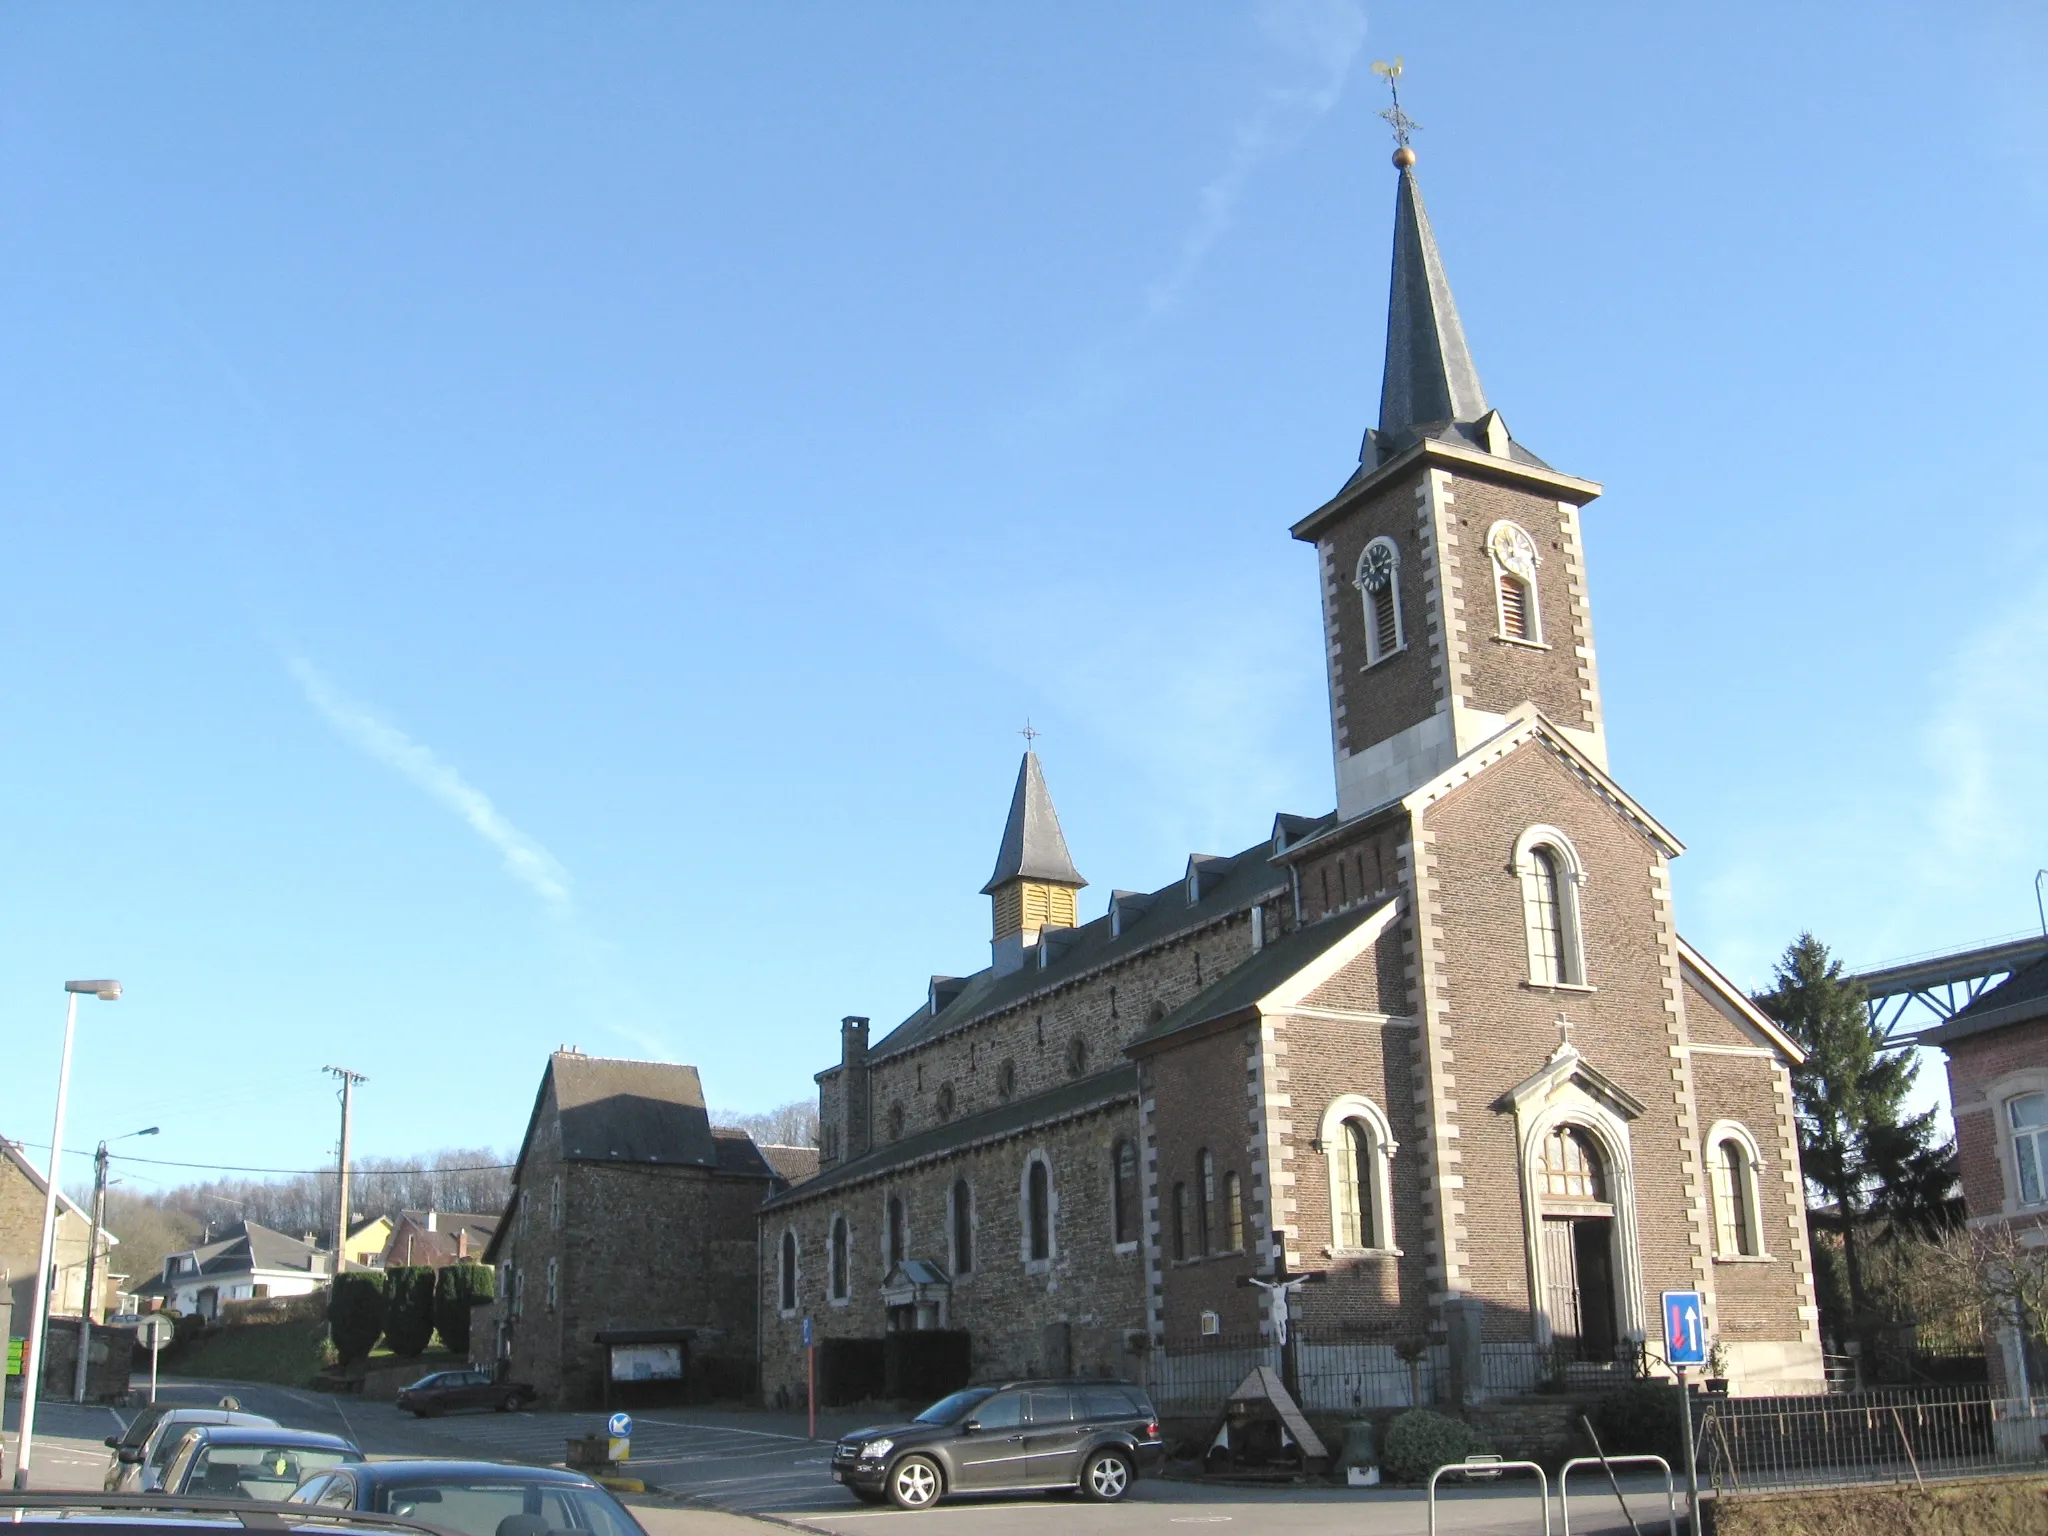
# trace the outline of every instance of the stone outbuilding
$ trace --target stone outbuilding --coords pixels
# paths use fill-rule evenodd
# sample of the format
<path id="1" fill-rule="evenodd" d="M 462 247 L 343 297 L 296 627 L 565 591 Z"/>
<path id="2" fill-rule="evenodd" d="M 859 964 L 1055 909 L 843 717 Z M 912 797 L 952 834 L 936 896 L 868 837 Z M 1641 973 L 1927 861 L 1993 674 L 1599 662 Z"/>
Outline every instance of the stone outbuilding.
<path id="1" fill-rule="evenodd" d="M 477 1314 L 471 1350 L 506 1376 L 532 1384 L 551 1408 L 619 1406 L 751 1393 L 756 1383 L 756 1213 L 763 1200 L 786 1183 L 745 1132 L 711 1127 L 697 1069 L 687 1065 L 594 1057 L 566 1049 L 549 1057 L 515 1166 L 511 1202 L 480 1258 L 497 1269 L 497 1299 Z"/>

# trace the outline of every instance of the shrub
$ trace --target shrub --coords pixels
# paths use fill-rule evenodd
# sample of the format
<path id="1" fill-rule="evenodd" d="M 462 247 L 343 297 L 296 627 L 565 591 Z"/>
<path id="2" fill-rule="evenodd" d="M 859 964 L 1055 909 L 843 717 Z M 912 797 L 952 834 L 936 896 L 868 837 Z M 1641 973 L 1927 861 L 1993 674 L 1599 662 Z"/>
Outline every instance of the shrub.
<path id="1" fill-rule="evenodd" d="M 346 1272 L 336 1277 L 330 1289 L 327 1312 L 333 1346 L 340 1364 L 346 1365 L 366 1358 L 383 1335 L 386 1285 L 384 1273 L 372 1271 Z"/>
<path id="2" fill-rule="evenodd" d="M 395 1355 L 416 1357 L 425 1351 L 433 1337 L 435 1270 L 430 1266 L 401 1266 L 387 1269 L 383 1329 L 385 1342 Z"/>
<path id="3" fill-rule="evenodd" d="M 485 1265 L 459 1262 L 443 1268 L 438 1272 L 433 1299 L 434 1323 L 445 1349 L 466 1356 L 470 1348 L 472 1307 L 494 1298 L 494 1271 Z"/>
<path id="4" fill-rule="evenodd" d="M 1403 1482 L 1423 1483 L 1440 1467 L 1489 1450 L 1485 1441 L 1473 1428 L 1461 1420 L 1419 1408 L 1399 1414 L 1387 1429 L 1382 1445 L 1381 1466 L 1388 1475 Z"/>
<path id="5" fill-rule="evenodd" d="M 1594 1401 L 1587 1413 L 1599 1437 L 1601 1449 L 1610 1454 L 1658 1454 L 1675 1467 L 1683 1465 L 1683 1427 L 1680 1393 L 1673 1382 L 1640 1381 L 1608 1391 Z"/>

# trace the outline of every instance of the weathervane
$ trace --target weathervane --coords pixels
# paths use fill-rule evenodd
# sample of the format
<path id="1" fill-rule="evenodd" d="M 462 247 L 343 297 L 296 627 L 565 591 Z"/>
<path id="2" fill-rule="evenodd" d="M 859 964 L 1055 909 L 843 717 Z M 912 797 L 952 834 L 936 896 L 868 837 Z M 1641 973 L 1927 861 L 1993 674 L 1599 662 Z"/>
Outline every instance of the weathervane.
<path id="1" fill-rule="evenodd" d="M 1025 738 L 1027 745 L 1027 752 L 1033 750 L 1035 741 L 1043 734 L 1035 730 L 1027 716 L 1026 726 L 1018 733 Z"/>
<path id="2" fill-rule="evenodd" d="M 1398 82 L 1404 71 L 1403 57 L 1398 55 L 1392 62 L 1373 61 L 1372 71 L 1387 81 L 1391 97 L 1391 106 L 1375 114 L 1389 123 L 1397 142 L 1396 164 L 1413 164 L 1414 155 L 1410 145 L 1410 135 L 1424 126 L 1409 117 L 1401 107 L 1398 92 Z"/>

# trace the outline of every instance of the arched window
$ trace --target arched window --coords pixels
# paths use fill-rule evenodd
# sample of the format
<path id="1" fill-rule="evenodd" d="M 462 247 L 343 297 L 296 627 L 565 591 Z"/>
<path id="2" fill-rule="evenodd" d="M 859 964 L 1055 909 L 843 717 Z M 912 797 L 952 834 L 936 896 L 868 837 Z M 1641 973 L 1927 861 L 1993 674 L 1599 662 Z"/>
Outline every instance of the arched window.
<path id="1" fill-rule="evenodd" d="M 955 1275 L 970 1273 L 973 1268 L 973 1216 L 971 1191 L 966 1178 L 960 1178 L 952 1187 L 951 1200 L 952 1266 Z"/>
<path id="2" fill-rule="evenodd" d="M 1392 1250 L 1391 1199 L 1391 1159 L 1396 1148 L 1385 1115 L 1369 1098 L 1353 1094 L 1334 1100 L 1324 1113 L 1318 1144 L 1328 1164 L 1333 1251 Z"/>
<path id="3" fill-rule="evenodd" d="M 1521 885 L 1530 982 L 1535 985 L 1577 987 L 1586 983 L 1578 894 L 1584 882 L 1583 869 L 1568 838 L 1555 828 L 1539 826 L 1526 829 L 1517 843 L 1512 865 Z"/>
<path id="4" fill-rule="evenodd" d="M 1188 1257 L 1187 1236 L 1187 1190 L 1185 1184 L 1177 1182 L 1173 1187 L 1172 1198 L 1172 1250 L 1175 1261 L 1184 1260 Z"/>
<path id="5" fill-rule="evenodd" d="M 2014 1153 L 2014 1164 L 2018 1185 L 2018 1203 L 2024 1206 L 2038 1206 L 2048 1200 L 2048 1094 L 2033 1092 L 2018 1095 L 2008 1100 L 2006 1106 Z"/>
<path id="6" fill-rule="evenodd" d="M 1496 522 L 1489 532 L 1487 544 L 1494 572 L 1500 639 L 1536 644 L 1543 643 L 1535 574 L 1541 558 L 1534 541 L 1526 531 L 1510 521 Z"/>
<path id="7" fill-rule="evenodd" d="M 1213 1157 L 1207 1149 L 1200 1149 L 1196 1158 L 1195 1251 L 1203 1255 L 1212 1251 L 1213 1218 L 1217 1193 Z"/>
<path id="8" fill-rule="evenodd" d="M 1225 1172 L 1223 1183 L 1224 1247 L 1226 1252 L 1242 1252 L 1244 1248 L 1244 1215 L 1240 1179 L 1235 1170 Z"/>
<path id="9" fill-rule="evenodd" d="M 1392 538 L 1380 537 L 1371 541 L 1362 552 L 1354 580 L 1363 598 L 1366 639 L 1366 665 L 1374 665 L 1399 651 L 1406 645 L 1399 597 L 1399 551 Z"/>
<path id="10" fill-rule="evenodd" d="M 1112 1199 L 1113 1241 L 1119 1245 L 1136 1242 L 1137 1156 L 1135 1144 L 1127 1137 L 1116 1141 L 1112 1150 Z"/>
<path id="11" fill-rule="evenodd" d="M 848 1258 L 849 1235 L 848 1224 L 843 1216 L 834 1217 L 831 1229 L 829 1262 L 831 1299 L 838 1302 L 847 1301 L 849 1293 Z"/>
<path id="12" fill-rule="evenodd" d="M 1708 1172 L 1714 1207 L 1717 1255 L 1724 1258 L 1757 1257 L 1764 1255 L 1758 1193 L 1759 1148 L 1746 1128 L 1733 1121 L 1719 1121 L 1708 1131 Z"/>
<path id="13" fill-rule="evenodd" d="M 780 1309 L 786 1313 L 793 1312 L 797 1306 L 797 1277 L 798 1243 L 794 1231 L 784 1231 L 781 1247 L 780 1280 Z"/>
<path id="14" fill-rule="evenodd" d="M 550 1224 L 552 1229 L 559 1230 L 563 1222 L 563 1205 L 562 1182 L 559 1176 L 551 1180 L 550 1193 Z"/>
<path id="15" fill-rule="evenodd" d="M 1605 1203 L 1609 1199 L 1604 1162 L 1590 1135 L 1578 1126 L 1558 1125 L 1543 1141 L 1541 1171 L 1541 1193 L 1546 1201 Z"/>
<path id="16" fill-rule="evenodd" d="M 1031 1262 L 1047 1262 L 1051 1256 L 1051 1197 L 1048 1167 L 1042 1159 L 1034 1159 L 1027 1170 L 1027 1252 Z"/>
<path id="17" fill-rule="evenodd" d="M 546 1261 L 545 1274 L 545 1308 L 552 1313 L 557 1307 L 559 1292 L 559 1278 L 558 1259 L 551 1257 Z"/>
<path id="18" fill-rule="evenodd" d="M 892 1267 L 904 1261 L 906 1244 L 905 1213 L 902 1198 L 891 1195 L 887 1204 L 886 1256 L 888 1264 Z"/>

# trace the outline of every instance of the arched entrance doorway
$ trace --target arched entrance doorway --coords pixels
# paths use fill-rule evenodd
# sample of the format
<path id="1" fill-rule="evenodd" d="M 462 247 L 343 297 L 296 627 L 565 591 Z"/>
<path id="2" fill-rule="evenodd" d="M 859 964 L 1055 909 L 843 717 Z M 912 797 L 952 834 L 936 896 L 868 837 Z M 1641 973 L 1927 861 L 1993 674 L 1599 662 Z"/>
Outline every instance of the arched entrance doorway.
<path id="1" fill-rule="evenodd" d="M 1559 1124 L 1542 1138 L 1537 1176 L 1545 1299 L 1553 1344 L 1560 1353 L 1582 1360 L 1612 1361 L 1618 1340 L 1615 1247 L 1616 1208 L 1611 1199 L 1609 1174 L 1598 1145 L 1590 1133 L 1577 1125 Z"/>

